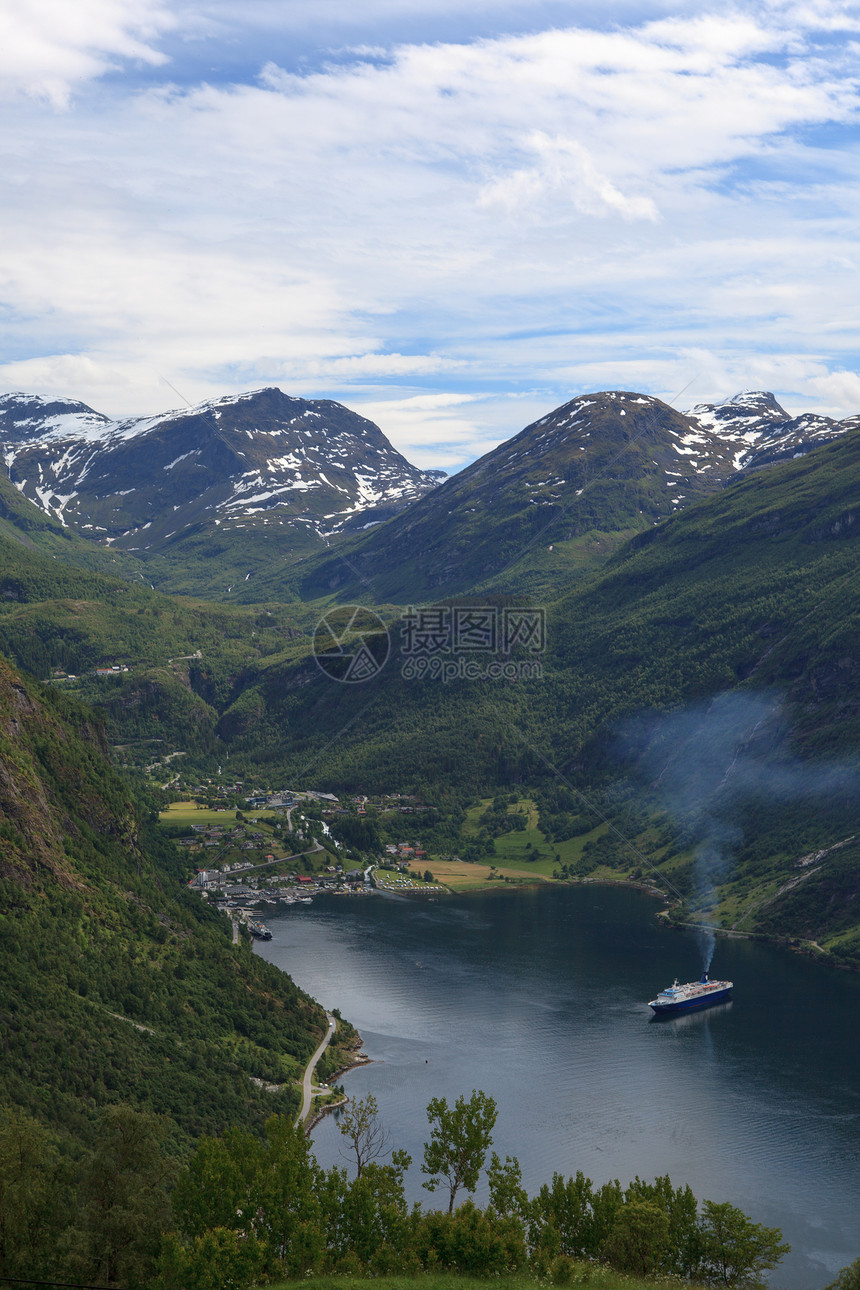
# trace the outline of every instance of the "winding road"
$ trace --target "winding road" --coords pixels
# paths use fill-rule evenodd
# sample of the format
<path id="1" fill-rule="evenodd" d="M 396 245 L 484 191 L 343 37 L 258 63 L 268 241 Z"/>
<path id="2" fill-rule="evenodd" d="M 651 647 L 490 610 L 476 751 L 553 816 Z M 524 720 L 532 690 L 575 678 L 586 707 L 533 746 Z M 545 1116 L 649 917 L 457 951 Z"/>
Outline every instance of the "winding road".
<path id="1" fill-rule="evenodd" d="M 297 1126 L 306 1122 L 310 1114 L 313 1098 L 317 1092 L 328 1090 L 321 1090 L 313 1085 L 313 1074 L 316 1066 L 323 1053 L 329 1044 L 337 1028 L 337 1020 L 332 1014 L 326 1013 L 328 1024 L 326 1033 L 310 1060 L 305 1070 L 302 1080 L 302 1101 L 301 1108 L 296 1120 Z"/>

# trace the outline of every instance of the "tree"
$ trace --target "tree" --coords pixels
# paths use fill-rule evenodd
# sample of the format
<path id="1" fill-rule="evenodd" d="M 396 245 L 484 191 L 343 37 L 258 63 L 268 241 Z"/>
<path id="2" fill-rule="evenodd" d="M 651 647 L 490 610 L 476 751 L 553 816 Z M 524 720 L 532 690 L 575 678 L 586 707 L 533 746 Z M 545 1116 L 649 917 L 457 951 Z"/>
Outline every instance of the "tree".
<path id="1" fill-rule="evenodd" d="M 274 1115 L 267 1120 L 265 1128 L 268 1146 L 255 1187 L 255 1211 L 251 1222 L 267 1232 L 272 1262 L 265 1267 L 268 1273 L 297 1277 L 317 1270 L 324 1256 L 326 1233 L 319 1193 L 322 1187 L 323 1172 L 312 1153 L 311 1141 L 290 1116 Z"/>
<path id="2" fill-rule="evenodd" d="M 355 1157 L 357 1169 L 356 1177 L 360 1178 L 368 1163 L 389 1153 L 389 1137 L 378 1117 L 378 1105 L 372 1093 L 361 1099 L 352 1100 L 341 1114 L 338 1123 L 340 1132 L 349 1144 L 349 1153 Z"/>
<path id="3" fill-rule="evenodd" d="M 612 1228 L 603 1246 L 603 1252 L 614 1268 L 646 1278 L 655 1275 L 669 1247 L 669 1221 L 665 1210 L 652 1201 L 632 1199 L 625 1202 L 619 1210 Z"/>
<path id="4" fill-rule="evenodd" d="M 70 1219 L 59 1157 L 54 1140 L 40 1124 L 20 1110 L 2 1109 L 0 1113 L 0 1275 L 32 1277 L 40 1272 L 55 1270 L 51 1260 L 61 1234 Z"/>
<path id="5" fill-rule="evenodd" d="M 666 1215 L 668 1222 L 668 1243 L 659 1271 L 694 1279 L 701 1261 L 702 1232 L 699 1225 L 697 1200 L 689 1186 L 674 1187 L 669 1176 L 658 1176 L 652 1183 L 644 1182 L 637 1177 L 627 1188 L 624 1197 L 626 1204 L 633 1200 L 644 1201 L 657 1205 Z"/>
<path id="6" fill-rule="evenodd" d="M 857 1258 L 853 1263 L 842 1269 L 833 1282 L 825 1290 L 860 1290 L 860 1258 Z"/>
<path id="7" fill-rule="evenodd" d="M 431 1141 L 425 1144 L 422 1172 L 429 1176 L 423 1187 L 432 1192 L 445 1181 L 449 1189 L 448 1214 L 452 1213 L 457 1192 L 462 1187 L 471 1192 L 475 1190 L 488 1150 L 492 1143 L 492 1133 L 497 1117 L 497 1107 L 494 1099 L 475 1089 L 467 1101 L 461 1094 L 452 1109 L 444 1098 L 433 1098 L 426 1109 L 431 1129 Z"/>
<path id="8" fill-rule="evenodd" d="M 364 1272 L 377 1275 L 396 1270 L 408 1243 L 411 1227 L 409 1210 L 403 1190 L 404 1173 L 412 1161 L 407 1152 L 393 1151 L 391 1164 L 368 1163 L 362 1174 L 347 1184 L 344 1170 L 332 1169 L 327 1174 L 326 1187 L 336 1206 L 333 1213 L 331 1205 L 326 1206 L 326 1230 L 330 1252 L 336 1252 L 338 1259 L 357 1260 Z"/>
<path id="9" fill-rule="evenodd" d="M 262 1168 L 263 1148 L 259 1139 L 246 1130 L 233 1127 L 221 1139 L 202 1138 L 186 1169 L 179 1179 L 172 1195 L 173 1213 L 183 1234 L 191 1238 L 197 1238 L 210 1228 L 235 1228 L 241 1230 L 245 1227 L 247 1212 L 252 1208 L 254 1187 Z"/>
<path id="10" fill-rule="evenodd" d="M 503 1164 L 497 1153 L 494 1151 L 487 1171 L 491 1206 L 501 1217 L 512 1217 L 522 1222 L 530 1215 L 530 1208 L 528 1196 L 522 1184 L 522 1171 L 517 1157 L 506 1156 Z"/>
<path id="11" fill-rule="evenodd" d="M 192 1243 L 185 1245 L 172 1233 L 165 1236 L 159 1264 L 159 1275 L 155 1283 L 156 1290 L 246 1290 L 257 1281 L 262 1263 L 262 1249 L 254 1235 L 223 1228 L 213 1228 L 196 1237 Z"/>
<path id="12" fill-rule="evenodd" d="M 594 1193 L 593 1182 L 579 1170 L 575 1177 L 565 1179 L 558 1171 L 553 1176 L 551 1184 L 543 1184 L 531 1205 L 531 1240 L 533 1245 L 554 1254 L 558 1253 L 575 1258 L 591 1258 L 598 1254 L 600 1242 L 595 1233 L 595 1223 L 593 1211 Z"/>
<path id="13" fill-rule="evenodd" d="M 85 1169 L 80 1188 L 81 1211 L 80 1248 L 85 1276 L 108 1283 L 119 1282 L 128 1286 L 145 1285 L 159 1251 L 162 1233 L 170 1226 L 169 1189 L 175 1170 L 161 1150 L 168 1127 L 164 1118 L 120 1104 L 108 1107 L 94 1154 Z"/>
<path id="14" fill-rule="evenodd" d="M 753 1222 L 739 1209 L 727 1202 L 722 1204 L 706 1200 L 703 1204 L 702 1229 L 702 1264 L 703 1280 L 716 1285 L 749 1287 L 755 1290 L 765 1285 L 760 1274 L 777 1266 L 791 1247 L 782 1241 L 781 1228 L 770 1228 Z"/>

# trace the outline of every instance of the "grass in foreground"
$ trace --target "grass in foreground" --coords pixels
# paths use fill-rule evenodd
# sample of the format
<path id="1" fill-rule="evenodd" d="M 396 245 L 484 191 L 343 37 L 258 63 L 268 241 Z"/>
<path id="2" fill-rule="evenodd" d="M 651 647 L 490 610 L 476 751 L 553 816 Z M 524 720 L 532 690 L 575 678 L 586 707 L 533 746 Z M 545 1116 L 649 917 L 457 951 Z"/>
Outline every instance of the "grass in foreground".
<path id="1" fill-rule="evenodd" d="M 427 1273 L 410 1276 L 406 1274 L 372 1277 L 373 1290 L 484 1290 L 489 1283 L 497 1290 L 536 1290 L 537 1286 L 560 1285 L 587 1285 L 595 1290 L 654 1290 L 663 1286 L 677 1290 L 678 1281 L 666 1278 L 648 1279 L 629 1276 L 599 1264 L 571 1262 L 568 1267 L 569 1275 L 560 1280 L 554 1280 L 551 1275 L 542 1278 L 528 1272 L 514 1273 L 501 1277 L 481 1278 L 451 1273 Z M 301 1278 L 301 1285 L 308 1290 L 367 1290 L 368 1279 L 351 1276 L 326 1275 Z M 268 1288 L 268 1290 L 294 1290 L 297 1281 L 284 1281 Z M 696 1290 L 695 1286 L 689 1285 L 687 1290 Z"/>

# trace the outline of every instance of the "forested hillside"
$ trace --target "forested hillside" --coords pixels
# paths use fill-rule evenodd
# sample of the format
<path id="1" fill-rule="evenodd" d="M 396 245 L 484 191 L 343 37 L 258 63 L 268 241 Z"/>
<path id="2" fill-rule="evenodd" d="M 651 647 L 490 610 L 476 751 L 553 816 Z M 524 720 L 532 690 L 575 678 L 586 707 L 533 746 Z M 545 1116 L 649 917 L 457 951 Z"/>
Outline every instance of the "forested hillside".
<path id="1" fill-rule="evenodd" d="M 727 926 L 816 942 L 847 963 L 860 954 L 855 768 L 860 750 L 860 660 L 857 655 L 857 497 L 860 492 L 860 434 L 850 430 L 834 442 L 736 481 L 642 532 L 560 598 L 546 605 L 546 643 L 538 658 L 526 648 L 478 660 L 541 665 L 516 680 L 412 670 L 402 609 L 377 606 L 392 635 L 390 658 L 377 676 L 360 685 L 338 685 L 311 658 L 313 629 L 326 603 L 232 609 L 159 595 L 145 587 L 74 568 L 16 544 L 5 577 L 6 608 L 0 615 L 0 650 L 45 678 L 54 667 L 79 673 L 72 688 L 104 713 L 111 744 L 162 740 L 209 774 L 227 757 L 238 778 L 337 791 L 415 792 L 424 803 L 446 803 L 452 820 L 480 797 L 512 789 L 532 795 L 541 812 L 543 838 L 561 844 L 610 819 L 619 833 L 591 841 L 564 872 L 574 878 L 600 873 L 657 878 L 685 917 L 696 913 L 696 857 L 707 833 L 711 798 L 720 787 L 719 816 L 739 831 L 713 881 L 721 892 L 717 917 Z M 658 759 L 674 745 L 702 749 L 749 771 L 746 783 L 699 785 L 700 813 L 679 804 L 687 789 L 664 791 L 675 780 Z M 466 599 L 497 611 L 530 604 L 526 593 Z M 130 669 L 98 680 L 87 673 L 107 661 Z"/>
<path id="2" fill-rule="evenodd" d="M 860 745 L 860 675 L 856 504 L 860 483 L 860 437 L 856 434 L 739 482 L 633 539 L 584 587 L 548 607 L 543 678 L 516 682 L 405 677 L 396 617 L 393 656 L 379 676 L 361 686 L 335 686 L 310 662 L 263 664 L 219 726 L 239 764 L 262 756 L 292 778 L 312 765 L 315 778 L 353 789 L 408 787 L 425 794 L 442 785 L 473 793 L 514 784 L 566 785 L 595 794 L 600 811 L 611 811 L 620 790 L 660 816 L 685 843 L 668 864 L 673 888 L 689 896 L 697 826 L 655 790 L 648 755 L 672 738 L 671 727 L 653 721 L 623 735 L 625 722 L 636 714 L 686 712 L 689 746 L 722 748 L 730 764 L 752 739 L 757 774 L 731 808 L 746 817 L 742 841 L 735 850 L 733 919 L 745 916 L 745 930 L 778 926 L 784 934 L 825 936 L 838 925 L 840 952 L 856 956 L 859 897 L 856 857 L 849 844 L 824 864 L 794 870 L 802 858 L 860 833 L 854 770 Z M 745 697 L 725 738 L 717 697 L 733 692 Z M 631 851 L 605 844 L 606 859 L 620 869 L 642 867 Z M 773 785 L 794 784 L 785 801 Z"/>
<path id="3" fill-rule="evenodd" d="M 0 1069 L 0 1101 L 22 1106 L 75 1142 L 84 1143 L 103 1109 L 123 1103 L 166 1116 L 174 1152 L 182 1153 L 194 1137 L 232 1124 L 259 1127 L 273 1110 L 290 1111 L 298 1102 L 293 1082 L 325 1028 L 323 1011 L 283 974 L 253 954 L 246 940 L 232 946 L 230 923 L 186 890 L 186 863 L 149 822 L 149 812 L 108 764 L 98 722 L 69 699 L 36 689 L 5 664 L 0 664 L 0 940 L 4 985 L 0 1024 L 4 1056 Z M 278 1086 L 278 1091 L 263 1091 L 260 1082 Z"/>

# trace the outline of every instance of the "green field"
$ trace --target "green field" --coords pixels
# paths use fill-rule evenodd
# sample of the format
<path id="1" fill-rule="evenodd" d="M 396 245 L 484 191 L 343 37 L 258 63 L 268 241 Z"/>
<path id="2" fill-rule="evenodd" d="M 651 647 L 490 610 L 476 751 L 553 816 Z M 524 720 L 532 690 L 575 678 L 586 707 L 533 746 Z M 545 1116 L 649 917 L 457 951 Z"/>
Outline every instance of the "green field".
<path id="1" fill-rule="evenodd" d="M 218 809 L 199 806 L 195 802 L 184 801 L 172 803 L 159 813 L 159 818 L 163 823 L 180 825 L 203 824 L 207 825 L 214 824 L 236 823 L 237 811 L 233 808 Z M 272 826 L 266 817 L 272 813 L 264 808 L 257 814 L 246 810 L 242 812 L 244 822 L 254 825 L 255 829 L 268 834 L 272 834 Z"/>
<path id="2" fill-rule="evenodd" d="M 162 822 L 179 825 L 236 823 L 236 810 L 231 808 L 223 809 L 212 809 L 199 807 L 193 802 L 173 802 L 164 810 L 160 812 L 159 817 Z"/>
<path id="3" fill-rule="evenodd" d="M 528 821 L 525 829 L 503 834 L 495 839 L 495 854 L 498 864 L 506 868 L 550 878 L 559 864 L 568 864 L 578 862 L 586 844 L 602 836 L 609 827 L 602 823 L 590 832 L 556 843 L 548 841 L 538 826 L 538 807 L 532 798 L 522 798 L 508 808 L 508 814 L 526 812 Z M 468 809 L 463 827 L 464 837 L 477 836 L 481 814 L 491 805 L 492 799 L 486 798 Z M 488 858 L 487 863 L 492 865 L 492 858 Z"/>

